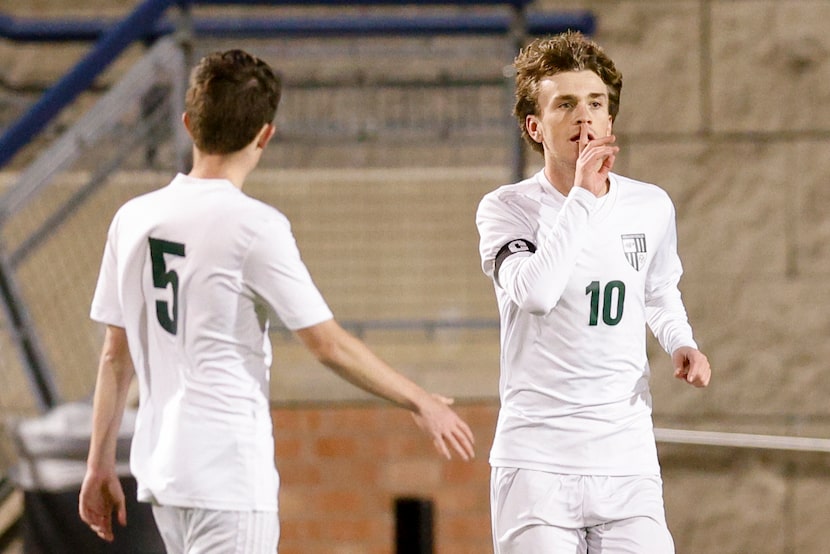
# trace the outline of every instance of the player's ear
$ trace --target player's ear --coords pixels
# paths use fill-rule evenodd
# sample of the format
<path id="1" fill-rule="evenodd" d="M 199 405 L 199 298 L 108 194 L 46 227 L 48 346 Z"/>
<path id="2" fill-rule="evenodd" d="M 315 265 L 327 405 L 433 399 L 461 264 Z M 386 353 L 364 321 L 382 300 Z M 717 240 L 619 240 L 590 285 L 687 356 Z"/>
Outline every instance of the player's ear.
<path id="1" fill-rule="evenodd" d="M 609 116 L 608 123 L 607 132 L 606 136 L 610 136 L 612 134 L 613 124 L 613 118 L 610 114 Z"/>
<path id="2" fill-rule="evenodd" d="M 526 116 L 525 125 L 526 130 L 528 135 L 536 142 L 541 143 L 543 136 L 540 122 L 537 116 L 531 114 Z"/>
<path id="3" fill-rule="evenodd" d="M 256 146 L 261 149 L 264 149 L 267 144 L 268 144 L 275 134 L 276 128 L 274 124 L 265 124 L 258 135 L 256 139 Z"/>
<path id="4" fill-rule="evenodd" d="M 191 127 L 190 126 L 191 124 L 189 116 L 187 112 L 184 112 L 181 117 L 181 120 L 183 125 L 190 136 L 192 137 Z"/>

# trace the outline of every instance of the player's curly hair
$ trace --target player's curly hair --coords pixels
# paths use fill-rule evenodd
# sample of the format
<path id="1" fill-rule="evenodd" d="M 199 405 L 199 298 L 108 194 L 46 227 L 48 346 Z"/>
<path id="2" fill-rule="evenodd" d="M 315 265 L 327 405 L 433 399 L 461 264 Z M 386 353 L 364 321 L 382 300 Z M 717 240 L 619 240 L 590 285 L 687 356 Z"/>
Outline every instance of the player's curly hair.
<path id="1" fill-rule="evenodd" d="M 613 121 L 618 113 L 622 81 L 622 75 L 600 46 L 577 31 L 568 31 L 561 34 L 545 38 L 537 38 L 520 51 L 513 64 L 516 71 L 516 81 L 514 114 L 519 124 L 524 139 L 538 152 L 543 153 L 543 146 L 528 135 L 525 122 L 528 115 L 539 115 L 538 94 L 541 79 L 563 72 L 589 70 L 597 74 L 607 86 L 609 97 L 609 112 Z"/>
<path id="2" fill-rule="evenodd" d="M 185 107 L 190 121 L 190 127 L 195 145 L 202 151 L 209 154 L 227 154 L 238 151 L 250 144 L 264 125 L 273 123 L 281 95 L 281 79 L 264 61 L 242 50 L 235 49 L 222 52 L 216 52 L 205 56 L 191 72 Z"/>

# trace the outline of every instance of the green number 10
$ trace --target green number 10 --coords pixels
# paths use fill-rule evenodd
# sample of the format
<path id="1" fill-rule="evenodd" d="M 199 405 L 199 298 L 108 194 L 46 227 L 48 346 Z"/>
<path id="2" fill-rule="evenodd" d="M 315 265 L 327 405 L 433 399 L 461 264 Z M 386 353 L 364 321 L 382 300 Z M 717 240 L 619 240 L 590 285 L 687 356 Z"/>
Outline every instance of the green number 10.
<path id="1" fill-rule="evenodd" d="M 621 281 L 615 280 L 607 283 L 603 290 L 602 299 L 602 321 L 607 325 L 614 325 L 618 324 L 622 317 L 623 313 L 625 293 L 625 284 Z M 589 326 L 596 326 L 598 323 L 598 318 L 600 310 L 600 285 L 599 281 L 593 281 L 586 287 L 585 291 L 586 295 L 590 295 L 590 309 Z"/>

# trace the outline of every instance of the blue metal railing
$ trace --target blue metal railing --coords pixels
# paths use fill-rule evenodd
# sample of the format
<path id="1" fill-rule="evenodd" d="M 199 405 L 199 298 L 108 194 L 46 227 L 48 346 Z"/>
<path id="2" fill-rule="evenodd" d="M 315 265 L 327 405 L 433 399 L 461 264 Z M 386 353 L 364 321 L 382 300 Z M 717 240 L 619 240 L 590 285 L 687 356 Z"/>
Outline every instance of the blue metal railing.
<path id="1" fill-rule="evenodd" d="M 443 6 L 511 6 L 515 8 L 525 8 L 534 0 L 394 0 L 181 0 L 180 3 L 184 5 L 254 5 L 287 6 L 309 5 L 350 7 L 357 6 L 412 6 L 416 5 Z"/>
<path id="2" fill-rule="evenodd" d="M 504 34 L 510 27 L 510 16 L 504 13 L 485 14 L 405 15 L 344 15 L 308 18 L 298 17 L 197 17 L 193 19 L 192 32 L 197 37 L 249 38 L 270 37 L 347 36 L 361 36 L 393 34 Z M 31 43 L 92 42 L 104 36 L 118 22 L 106 19 L 69 19 L 57 21 L 11 18 L 0 14 L 0 37 L 10 41 Z M 531 35 L 560 32 L 569 29 L 579 30 L 589 35 L 594 32 L 595 20 L 591 12 L 579 11 L 570 13 L 533 12 L 526 15 L 525 31 Z M 176 30 L 174 23 L 166 19 L 156 22 L 138 38 L 145 41 L 153 41 Z"/>
<path id="3" fill-rule="evenodd" d="M 122 22 L 78 20 L 51 21 L 16 19 L 0 15 L 0 37 L 16 41 L 38 42 L 97 41 L 91 52 L 65 76 L 51 88 L 17 121 L 0 136 L 0 167 L 4 166 L 27 144 L 66 106 L 91 85 L 94 81 L 125 49 L 138 40 L 153 41 L 159 37 L 175 32 L 177 26 L 162 17 L 170 6 L 238 4 L 296 5 L 302 3 L 334 6 L 377 5 L 403 5 L 415 3 L 396 0 L 313 0 L 304 2 L 280 0 L 146 0 Z M 368 15 L 307 18 L 296 17 L 286 18 L 194 18 L 190 28 L 194 35 L 230 38 L 337 36 L 468 34 L 507 34 L 514 30 L 515 14 L 474 14 Z M 591 12 L 539 13 L 523 14 L 521 34 L 555 33 L 574 28 L 590 35 L 594 30 L 594 18 Z M 530 0 L 421 0 L 415 4 L 447 5 L 504 5 L 523 10 Z"/>

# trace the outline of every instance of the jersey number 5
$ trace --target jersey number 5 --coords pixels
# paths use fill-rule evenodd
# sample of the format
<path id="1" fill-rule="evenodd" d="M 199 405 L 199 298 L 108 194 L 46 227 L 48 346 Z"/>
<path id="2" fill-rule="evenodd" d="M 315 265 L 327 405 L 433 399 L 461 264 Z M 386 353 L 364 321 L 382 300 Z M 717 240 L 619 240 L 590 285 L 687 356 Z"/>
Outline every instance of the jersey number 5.
<path id="1" fill-rule="evenodd" d="M 618 324 L 622 318 L 624 305 L 625 293 L 625 284 L 621 281 L 617 280 L 613 280 L 604 285 L 602 297 L 602 320 L 606 325 L 613 326 Z M 598 324 L 598 319 L 600 308 L 600 285 L 599 281 L 592 281 L 585 289 L 586 295 L 590 295 L 590 307 L 589 326 L 595 326 Z M 616 295 L 616 303 L 614 298 Z"/>
<path id="2" fill-rule="evenodd" d="M 166 289 L 169 284 L 172 289 L 172 310 L 167 301 L 157 300 L 155 304 L 157 318 L 163 329 L 176 336 L 177 332 L 178 312 L 178 292 L 179 278 L 176 271 L 167 269 L 164 255 L 168 254 L 185 257 L 185 245 L 183 244 L 149 237 L 149 242 L 154 288 Z"/>

